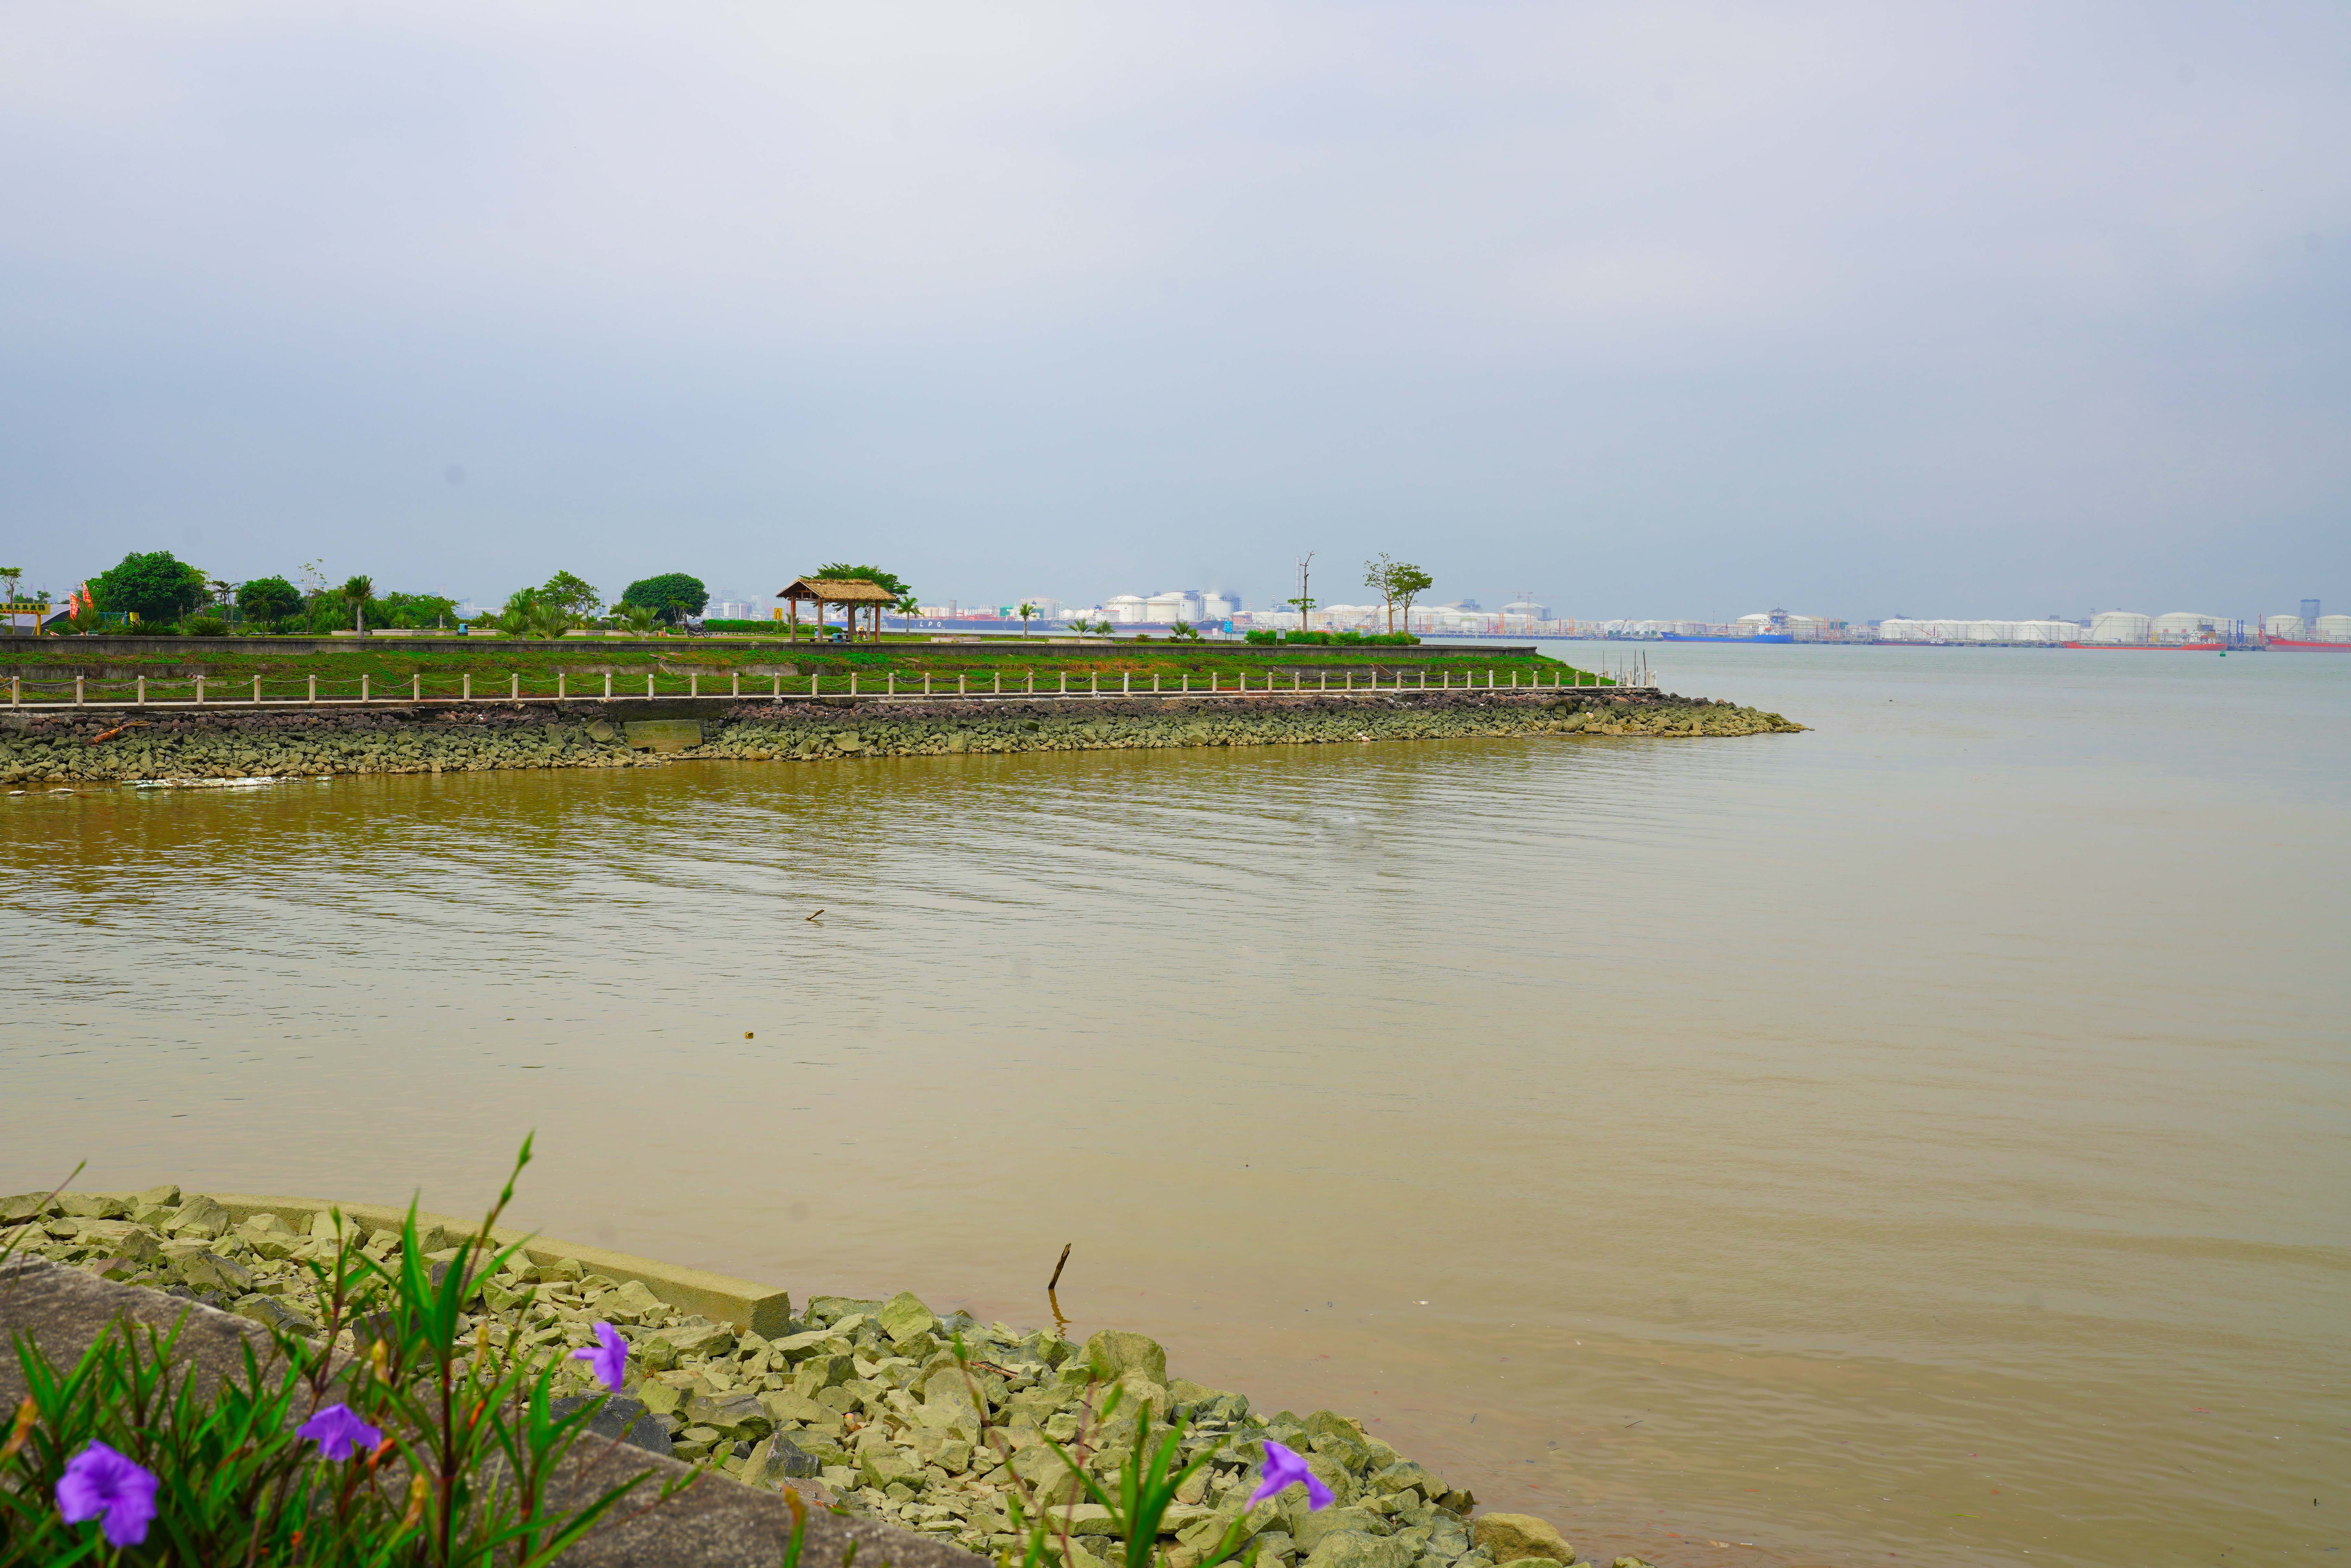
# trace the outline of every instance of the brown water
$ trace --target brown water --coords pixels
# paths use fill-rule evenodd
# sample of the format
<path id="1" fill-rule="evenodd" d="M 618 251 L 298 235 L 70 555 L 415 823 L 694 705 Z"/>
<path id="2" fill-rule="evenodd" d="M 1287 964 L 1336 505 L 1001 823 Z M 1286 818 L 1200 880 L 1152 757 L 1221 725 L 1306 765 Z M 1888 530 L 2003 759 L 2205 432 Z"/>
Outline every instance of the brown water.
<path id="1" fill-rule="evenodd" d="M 13 973 L 1 1187 L 44 1186 L 88 1156 L 88 1186 L 159 1181 L 477 1207 L 526 1128 L 539 1129 L 524 1218 L 565 1235 L 819 1291 L 893 1291 L 1033 1324 L 1060 1246 L 1076 1243 L 1060 1299 L 1079 1333 L 1114 1323 L 1161 1336 L 1177 1372 L 1282 1406 L 1347 1410 L 1482 1499 L 1553 1516 L 1589 1554 L 1639 1548 L 1664 1562 L 2338 1562 L 2351 1460 L 2351 1042 L 2346 1042 L 2351 658 L 1695 647 L 1655 655 L 1668 685 L 1785 710 L 1814 733 L 1728 741 L 1506 741 L 346 779 L 236 793 L 32 795 L 0 802 L 13 864 L 0 912 Z"/>

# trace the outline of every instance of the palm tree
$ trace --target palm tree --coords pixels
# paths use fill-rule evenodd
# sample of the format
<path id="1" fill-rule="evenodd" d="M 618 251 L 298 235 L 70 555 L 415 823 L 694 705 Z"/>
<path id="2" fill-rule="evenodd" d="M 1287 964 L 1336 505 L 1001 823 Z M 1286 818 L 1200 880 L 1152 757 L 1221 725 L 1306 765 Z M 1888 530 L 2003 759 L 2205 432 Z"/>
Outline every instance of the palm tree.
<path id="1" fill-rule="evenodd" d="M 1035 605 L 1029 602 L 1023 602 L 1017 607 L 1017 612 L 1022 623 L 1024 637 L 1027 623 L 1037 612 Z"/>
<path id="2" fill-rule="evenodd" d="M 890 608 L 910 622 L 921 614 L 921 607 L 914 594 L 908 591 Z"/>
<path id="3" fill-rule="evenodd" d="M 614 607 L 615 615 L 632 631 L 640 635 L 649 634 L 658 621 L 659 612 L 653 606 L 623 602 Z"/>
<path id="4" fill-rule="evenodd" d="M 355 575 L 347 580 L 340 591 L 347 602 L 353 607 L 356 634 L 363 637 L 366 633 L 365 609 L 374 599 L 371 579 L 363 575 Z"/>

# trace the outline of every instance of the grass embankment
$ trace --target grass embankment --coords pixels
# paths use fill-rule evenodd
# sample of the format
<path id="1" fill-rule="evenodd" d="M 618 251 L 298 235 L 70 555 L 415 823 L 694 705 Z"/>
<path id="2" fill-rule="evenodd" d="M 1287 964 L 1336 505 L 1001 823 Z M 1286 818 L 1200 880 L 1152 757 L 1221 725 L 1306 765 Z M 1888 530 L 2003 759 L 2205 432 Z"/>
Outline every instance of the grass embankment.
<path id="1" fill-rule="evenodd" d="M 1067 674 L 1071 690 L 1085 690 L 1097 676 L 1105 690 L 1127 677 L 1142 692 L 1157 677 L 1162 693 L 1207 690 L 1211 677 L 1230 691 L 1240 671 L 1258 687 L 1272 671 L 1277 689 L 1353 681 L 1415 682 L 1425 668 L 1431 686 L 1493 676 L 1496 685 L 1602 684 L 1597 677 L 1550 658 L 1467 651 L 1333 646 L 1238 650 L 1233 645 L 1129 642 L 1092 644 L 1002 642 L 983 646 L 907 641 L 864 645 L 684 638 L 654 646 L 583 639 L 559 648 L 490 638 L 453 639 L 447 648 L 394 648 L 359 641 L 317 652 L 251 639 L 251 649 L 189 651 L 162 637 L 134 652 L 94 652 L 68 638 L 0 644 L 0 666 L 19 676 L 25 703 L 67 699 L 78 673 L 90 699 L 124 700 L 145 677 L 151 697 L 186 700 L 197 674 L 205 677 L 207 698 L 250 698 L 257 677 L 266 699 L 287 700 L 306 696 L 313 676 L 320 697 L 357 697 L 364 676 L 374 697 L 405 696 L 420 680 L 426 697 L 457 697 L 471 676 L 473 696 L 554 695 L 561 676 L 569 695 L 601 696 L 607 674 L 616 696 L 656 695 L 684 695 L 699 681 L 702 695 L 726 695 L 739 674 L 745 695 L 767 692 L 781 678 L 787 691 L 803 691 L 812 674 L 830 691 L 844 690 L 853 671 L 862 691 L 879 693 L 895 674 L 900 692 L 919 691 L 927 674 L 937 695 L 953 695 L 960 676 L 973 694 L 1024 690 L 1032 672 L 1040 693 L 1056 690 Z"/>

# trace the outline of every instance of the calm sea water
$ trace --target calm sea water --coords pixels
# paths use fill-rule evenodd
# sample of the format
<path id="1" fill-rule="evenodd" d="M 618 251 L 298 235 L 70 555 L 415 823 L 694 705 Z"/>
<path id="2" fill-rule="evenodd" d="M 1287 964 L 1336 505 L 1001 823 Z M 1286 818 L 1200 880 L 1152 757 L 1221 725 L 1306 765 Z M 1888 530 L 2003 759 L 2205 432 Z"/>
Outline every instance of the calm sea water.
<path id="1" fill-rule="evenodd" d="M 1 1046 L 6 1189 L 47 1184 L 87 1157 L 86 1186 L 192 1185 L 478 1208 L 526 1129 L 538 1130 L 523 1218 L 564 1235 L 818 1291 L 894 1291 L 1034 1324 L 1055 1254 L 1076 1244 L 1060 1297 L 1076 1333 L 1128 1325 L 1165 1340 L 1176 1372 L 1299 1410 L 1341 1408 L 1493 1504 L 1548 1514 L 1591 1555 L 1636 1549 L 1663 1562 L 2339 1562 L 2351 1463 L 2351 658 L 1697 646 L 1652 653 L 1667 685 L 1783 710 L 1813 732 L 1732 741 L 1504 741 L 348 779 L 240 793 L 30 795 L 0 802 L 12 862 L 1 906 L 15 1003 Z"/>

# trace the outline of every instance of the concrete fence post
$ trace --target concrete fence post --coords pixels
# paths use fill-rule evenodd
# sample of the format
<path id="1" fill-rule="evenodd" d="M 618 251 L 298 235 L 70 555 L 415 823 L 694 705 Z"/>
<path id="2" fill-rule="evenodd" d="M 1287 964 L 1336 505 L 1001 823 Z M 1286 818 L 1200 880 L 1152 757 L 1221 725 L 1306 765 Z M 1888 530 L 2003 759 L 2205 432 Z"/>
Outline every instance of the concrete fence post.
<path id="1" fill-rule="evenodd" d="M 317 692 L 317 677 L 315 674 L 308 676 L 308 700 L 310 705 L 315 706 L 318 700 Z"/>
<path id="2" fill-rule="evenodd" d="M 740 681 L 740 671 L 730 672 L 732 685 L 732 695 L 738 698 L 741 695 Z"/>
<path id="3" fill-rule="evenodd" d="M 470 672 L 462 676 L 461 694 L 461 700 L 468 702 L 472 701 L 471 691 L 471 680 Z M 609 675 L 607 681 L 607 690 L 609 695 Z"/>
<path id="4" fill-rule="evenodd" d="M 885 695 L 894 696 L 894 682 L 895 678 L 894 670 L 888 673 L 885 678 L 886 680 Z"/>
<path id="5" fill-rule="evenodd" d="M 256 675 L 253 681 L 253 703 L 257 706 L 262 702 L 261 685 L 261 677 Z"/>
<path id="6" fill-rule="evenodd" d="M 559 672 L 558 695 L 559 701 L 564 700 L 568 694 L 568 673 Z"/>
<path id="7" fill-rule="evenodd" d="M 75 679 L 75 694 L 74 702 L 77 706 L 83 706 L 85 701 L 85 677 L 78 675 Z"/>
<path id="8" fill-rule="evenodd" d="M 412 700 L 421 700 L 421 674 L 412 675 Z"/>
<path id="9" fill-rule="evenodd" d="M 689 678 L 689 696 L 694 697 L 698 697 L 698 672 L 691 672 Z"/>
<path id="10" fill-rule="evenodd" d="M 10 681 L 11 694 L 11 707 L 21 706 L 21 677 L 12 676 Z"/>
<path id="11" fill-rule="evenodd" d="M 138 705 L 143 706 L 146 702 L 146 678 L 141 675 L 136 678 L 136 701 Z"/>
<path id="12" fill-rule="evenodd" d="M 510 674 L 510 700 L 519 701 L 519 677 L 518 672 Z"/>
<path id="13" fill-rule="evenodd" d="M 603 696 L 606 700 L 610 700 L 611 696 L 611 674 L 608 672 L 603 674 Z"/>
<path id="14" fill-rule="evenodd" d="M 364 704 L 371 700 L 371 676 L 363 674 L 361 679 L 360 703 Z"/>
<path id="15" fill-rule="evenodd" d="M 992 674 L 992 691 L 994 695 L 1000 695 L 1002 692 L 1001 680 L 1001 673 L 1000 668 Z"/>
<path id="16" fill-rule="evenodd" d="M 204 689 L 206 677 L 199 675 L 194 678 L 195 706 L 202 706 L 204 703 Z"/>

